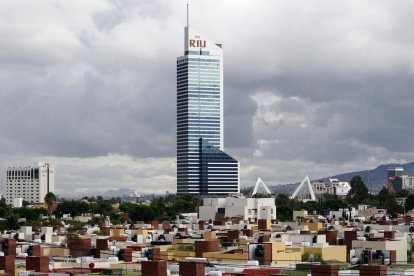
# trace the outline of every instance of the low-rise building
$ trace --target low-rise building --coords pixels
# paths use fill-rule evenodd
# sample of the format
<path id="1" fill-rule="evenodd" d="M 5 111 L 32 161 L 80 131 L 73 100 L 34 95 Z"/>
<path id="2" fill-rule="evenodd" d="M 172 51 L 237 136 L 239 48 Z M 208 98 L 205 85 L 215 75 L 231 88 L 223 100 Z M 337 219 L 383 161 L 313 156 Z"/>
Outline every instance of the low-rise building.
<path id="1" fill-rule="evenodd" d="M 345 197 L 351 189 L 351 187 L 348 182 L 342 182 L 335 178 L 327 178 L 329 179 L 313 181 L 311 184 L 314 192 L 316 196 L 326 194 L 330 194 Z"/>
<path id="2" fill-rule="evenodd" d="M 396 257 L 395 261 L 398 263 L 407 263 L 407 242 L 405 238 L 399 238 L 401 239 L 389 240 L 352 240 L 352 249 L 365 249 L 383 251 L 396 251 Z"/>
<path id="3" fill-rule="evenodd" d="M 240 195 L 223 198 L 207 198 L 203 199 L 203 205 L 199 207 L 199 220 L 214 220 L 218 216 L 231 218 L 232 217 L 240 217 L 245 220 L 254 221 L 261 219 L 276 219 L 276 207 L 274 198 L 247 198 Z"/>

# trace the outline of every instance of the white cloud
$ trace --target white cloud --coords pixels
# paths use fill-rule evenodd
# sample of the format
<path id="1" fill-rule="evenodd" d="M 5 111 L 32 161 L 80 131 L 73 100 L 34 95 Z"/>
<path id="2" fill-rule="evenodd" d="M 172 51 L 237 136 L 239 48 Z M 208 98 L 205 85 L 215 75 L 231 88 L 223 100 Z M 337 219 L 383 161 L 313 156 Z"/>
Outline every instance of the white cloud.
<path id="1" fill-rule="evenodd" d="M 55 166 L 56 178 L 56 191 L 58 195 L 66 197 L 71 196 L 95 195 L 113 189 L 127 189 L 136 190 L 144 194 L 172 192 L 176 190 L 175 183 L 175 170 L 176 166 L 174 158 L 134 158 L 124 155 L 111 154 L 106 156 L 83 158 L 79 158 L 44 156 L 29 157 L 25 156 L 16 156 L 12 159 L 1 162 L 2 167 L 25 165 L 34 165 L 39 161 L 46 161 Z M 1 160 L 5 160 L 7 156 L 0 156 Z M 2 179 L 4 179 L 4 172 L 2 175 Z"/>

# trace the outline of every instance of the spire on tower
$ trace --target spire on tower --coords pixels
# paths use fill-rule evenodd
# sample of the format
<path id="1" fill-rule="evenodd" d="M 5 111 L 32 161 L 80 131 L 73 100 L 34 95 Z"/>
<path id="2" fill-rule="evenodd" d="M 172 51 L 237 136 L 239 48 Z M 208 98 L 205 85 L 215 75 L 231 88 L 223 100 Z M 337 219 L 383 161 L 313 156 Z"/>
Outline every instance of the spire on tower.
<path id="1" fill-rule="evenodd" d="M 189 27 L 189 5 L 187 2 L 187 27 Z"/>

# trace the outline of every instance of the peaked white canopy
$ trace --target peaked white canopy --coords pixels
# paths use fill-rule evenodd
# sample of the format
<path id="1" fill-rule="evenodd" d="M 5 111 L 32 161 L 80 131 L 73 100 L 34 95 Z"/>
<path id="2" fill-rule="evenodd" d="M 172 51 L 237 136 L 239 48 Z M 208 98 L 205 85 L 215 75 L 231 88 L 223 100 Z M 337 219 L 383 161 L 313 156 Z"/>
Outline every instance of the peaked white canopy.
<path id="1" fill-rule="evenodd" d="M 258 177 L 257 181 L 252 193 L 252 196 L 256 195 L 254 194 L 258 194 L 271 195 L 272 194 L 268 187 L 265 184 L 261 179 L 262 178 Z"/>
<path id="2" fill-rule="evenodd" d="M 316 199 L 310 180 L 308 176 L 306 176 L 294 192 L 290 197 L 290 199 L 298 198 L 298 199 L 302 200 L 306 200 L 306 199 L 310 200 L 315 201 Z"/>

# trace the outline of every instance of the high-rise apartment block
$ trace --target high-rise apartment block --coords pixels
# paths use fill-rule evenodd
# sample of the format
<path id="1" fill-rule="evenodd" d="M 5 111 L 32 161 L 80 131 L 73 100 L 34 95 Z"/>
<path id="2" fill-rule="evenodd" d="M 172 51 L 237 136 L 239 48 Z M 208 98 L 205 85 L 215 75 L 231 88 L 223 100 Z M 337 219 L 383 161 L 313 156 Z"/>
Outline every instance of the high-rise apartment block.
<path id="1" fill-rule="evenodd" d="M 401 177 L 404 173 L 404 169 L 401 167 L 390 167 L 388 168 L 387 181 L 387 188 L 389 192 L 397 192 L 394 187 L 394 182 L 396 179 Z M 400 188 L 401 190 L 401 187 Z"/>
<path id="2" fill-rule="evenodd" d="M 187 26 L 185 30 L 185 38 L 184 43 L 185 49 L 184 56 L 177 57 L 177 194 L 191 193 L 197 195 L 222 196 L 239 192 L 239 162 L 223 152 L 223 51 L 221 45 L 213 43 Z"/>
<path id="3" fill-rule="evenodd" d="M 43 203 L 46 194 L 49 192 L 55 193 L 55 170 L 47 163 L 40 163 L 35 166 L 21 167 L 8 167 L 6 175 L 6 194 L 5 198 L 7 204 L 13 204 L 13 200 L 19 198 L 30 203 Z"/>

